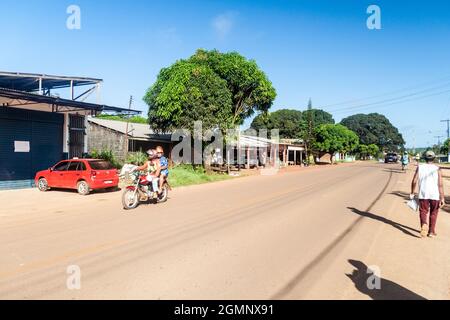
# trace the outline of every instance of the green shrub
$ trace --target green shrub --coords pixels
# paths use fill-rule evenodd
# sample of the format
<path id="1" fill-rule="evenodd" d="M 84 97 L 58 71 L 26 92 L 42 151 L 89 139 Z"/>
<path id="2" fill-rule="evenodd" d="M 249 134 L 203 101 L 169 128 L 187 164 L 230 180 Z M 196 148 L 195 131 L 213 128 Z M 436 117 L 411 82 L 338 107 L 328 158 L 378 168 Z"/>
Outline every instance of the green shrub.
<path id="1" fill-rule="evenodd" d="M 191 185 L 223 180 L 233 178 L 226 174 L 212 173 L 206 173 L 205 169 L 201 166 L 183 165 L 179 165 L 171 169 L 170 170 L 169 179 L 170 185 L 174 187 Z"/>
<path id="2" fill-rule="evenodd" d="M 115 156 L 112 151 L 113 150 L 104 150 L 100 151 L 96 150 L 92 150 L 89 156 L 87 157 L 95 159 L 100 159 L 108 161 L 116 168 L 120 169 L 123 165 Z"/>
<path id="3" fill-rule="evenodd" d="M 127 159 L 126 158 L 126 163 L 129 163 L 134 164 L 140 166 L 144 164 L 147 160 L 148 158 L 146 153 L 142 152 L 135 152 L 133 153 L 129 153 Z"/>

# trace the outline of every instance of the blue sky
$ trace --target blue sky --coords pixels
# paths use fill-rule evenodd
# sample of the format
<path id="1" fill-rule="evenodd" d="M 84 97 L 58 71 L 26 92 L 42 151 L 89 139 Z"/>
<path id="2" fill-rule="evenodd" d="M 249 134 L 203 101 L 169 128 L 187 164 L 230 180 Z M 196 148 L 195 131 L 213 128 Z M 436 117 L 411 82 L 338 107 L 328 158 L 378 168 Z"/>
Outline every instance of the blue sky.
<path id="1" fill-rule="evenodd" d="M 437 142 L 437 135 L 446 135 L 446 126 L 439 121 L 450 117 L 450 92 L 443 92 L 450 89 L 450 1 L 402 1 L 358 0 L 324 1 L 318 0 L 276 1 L 216 0 L 194 1 L 97 1 L 63 0 L 22 1 L 2 0 L 0 4 L 1 13 L 2 49 L 0 53 L 0 70 L 97 77 L 104 79 L 102 94 L 103 103 L 118 106 L 126 106 L 130 95 L 135 97 L 134 107 L 145 111 L 146 107 L 142 99 L 146 90 L 155 80 L 160 69 L 181 58 L 189 57 L 197 48 L 216 49 L 223 51 L 237 51 L 249 58 L 255 59 L 273 83 L 278 94 L 272 110 L 284 108 L 304 109 L 310 96 L 315 106 L 332 112 L 336 120 L 355 113 L 379 112 L 385 114 L 403 133 L 409 146 L 423 146 Z M 367 7 L 376 3 L 381 9 L 382 30 L 369 30 L 366 25 Z M 78 5 L 81 10 L 81 30 L 66 29 L 67 7 L 72 4 Z M 371 104 L 385 100 L 383 104 Z"/>

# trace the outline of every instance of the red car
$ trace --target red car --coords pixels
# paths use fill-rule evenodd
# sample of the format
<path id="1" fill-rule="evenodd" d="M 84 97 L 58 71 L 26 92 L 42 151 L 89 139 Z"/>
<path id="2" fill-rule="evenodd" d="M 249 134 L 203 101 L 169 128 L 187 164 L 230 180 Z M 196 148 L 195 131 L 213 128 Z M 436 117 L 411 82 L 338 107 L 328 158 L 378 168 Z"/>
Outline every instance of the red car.
<path id="1" fill-rule="evenodd" d="M 61 161 L 51 168 L 38 172 L 35 177 L 35 184 L 40 191 L 46 191 L 52 188 L 59 188 L 76 189 L 80 195 L 87 195 L 91 190 L 102 189 L 110 189 L 117 188 L 119 181 L 119 174 L 117 169 L 112 166 L 108 161 L 97 159 L 75 159 Z"/>

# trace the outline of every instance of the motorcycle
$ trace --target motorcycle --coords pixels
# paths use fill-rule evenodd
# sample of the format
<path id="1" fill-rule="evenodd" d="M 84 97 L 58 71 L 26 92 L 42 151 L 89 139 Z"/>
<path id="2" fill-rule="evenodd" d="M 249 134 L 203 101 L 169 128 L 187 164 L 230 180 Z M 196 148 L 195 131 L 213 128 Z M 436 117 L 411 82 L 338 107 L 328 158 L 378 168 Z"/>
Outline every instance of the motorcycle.
<path id="1" fill-rule="evenodd" d="M 154 192 L 152 185 L 152 182 L 147 179 L 147 175 L 137 171 L 126 173 L 128 180 L 131 180 L 131 184 L 126 187 L 122 195 L 122 205 L 125 210 L 135 209 L 141 202 L 147 202 L 153 201 L 157 203 L 162 203 L 168 201 L 168 193 L 171 189 L 169 184 L 166 180 L 162 187 L 161 193 L 156 197 L 153 196 Z"/>

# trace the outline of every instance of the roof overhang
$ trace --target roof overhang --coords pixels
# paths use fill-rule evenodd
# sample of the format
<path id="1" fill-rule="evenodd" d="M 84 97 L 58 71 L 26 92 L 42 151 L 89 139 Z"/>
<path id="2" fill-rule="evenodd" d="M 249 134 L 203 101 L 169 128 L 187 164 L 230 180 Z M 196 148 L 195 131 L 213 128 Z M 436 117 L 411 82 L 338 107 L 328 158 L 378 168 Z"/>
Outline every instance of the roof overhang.
<path id="1" fill-rule="evenodd" d="M 46 90 L 66 88 L 79 86 L 94 85 L 100 84 L 104 80 L 94 78 L 80 77 L 60 76 L 41 74 L 28 73 L 8 72 L 0 71 L 0 87 L 5 88 L 28 92 L 36 92 L 40 90 Z"/>
<path id="2" fill-rule="evenodd" d="M 0 88 L 0 107 L 9 107 L 41 111 L 65 113 L 63 112 L 76 113 L 97 114 L 101 112 L 110 112 L 132 114 L 140 114 L 141 111 L 122 108 L 105 105 L 95 104 L 72 100 L 57 98 L 59 97 L 46 96 L 8 89 Z"/>

